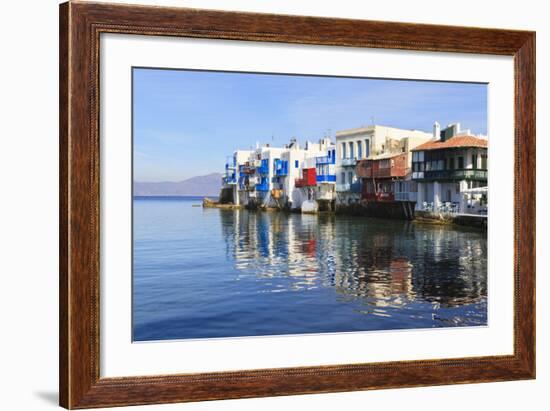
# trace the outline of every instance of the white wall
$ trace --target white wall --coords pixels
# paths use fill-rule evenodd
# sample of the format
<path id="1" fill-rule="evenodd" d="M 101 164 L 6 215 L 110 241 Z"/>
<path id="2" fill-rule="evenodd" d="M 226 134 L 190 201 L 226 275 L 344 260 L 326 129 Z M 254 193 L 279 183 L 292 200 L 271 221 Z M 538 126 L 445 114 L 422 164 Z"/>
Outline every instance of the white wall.
<path id="1" fill-rule="evenodd" d="M 0 174 L 2 178 L 2 198 L 0 204 L 2 253 L 0 260 L 2 279 L 0 306 L 2 314 L 2 344 L 0 354 L 2 392 L 0 408 L 8 410 L 55 410 L 57 398 L 57 269 L 58 201 L 57 92 L 58 2 L 54 0 L 29 0 L 22 2 L 4 2 L 2 9 L 3 23 L 0 27 L 3 49 L 0 80 L 2 121 L 0 125 Z M 131 410 L 256 410 L 305 409 L 328 410 L 403 409 L 412 410 L 443 409 L 450 411 L 546 409 L 550 378 L 549 350 L 550 344 L 550 303 L 544 295 L 550 291 L 549 262 L 540 257 L 538 267 L 537 303 L 538 339 L 538 380 L 532 381 L 331 394 L 212 402 L 195 404 L 136 407 Z M 515 1 L 485 2 L 465 0 L 446 8 L 439 0 L 412 2 L 406 0 L 364 3 L 348 0 L 333 2 L 278 0 L 178 0 L 164 0 L 151 3 L 265 12 L 431 23 L 525 29 L 537 29 L 538 61 L 537 97 L 539 136 L 548 134 L 541 114 L 550 112 L 550 79 L 544 74 L 550 71 L 550 29 L 544 1 L 524 0 L 520 5 Z M 539 257 L 549 246 L 550 227 L 548 213 L 542 206 L 550 201 L 548 190 L 538 190 L 539 207 L 537 248 Z M 550 178 L 547 167 L 539 160 L 539 186 Z M 542 137 L 538 141 L 538 153 L 550 153 L 550 141 Z"/>

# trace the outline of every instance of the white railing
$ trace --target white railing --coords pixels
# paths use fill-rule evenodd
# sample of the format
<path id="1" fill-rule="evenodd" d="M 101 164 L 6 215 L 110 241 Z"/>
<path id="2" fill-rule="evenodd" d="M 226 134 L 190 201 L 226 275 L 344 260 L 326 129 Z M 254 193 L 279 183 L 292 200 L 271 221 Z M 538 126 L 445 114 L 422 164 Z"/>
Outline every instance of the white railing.
<path id="1" fill-rule="evenodd" d="M 352 166 L 356 164 L 356 159 L 354 158 L 345 158 L 341 159 L 341 165 L 344 166 Z"/>

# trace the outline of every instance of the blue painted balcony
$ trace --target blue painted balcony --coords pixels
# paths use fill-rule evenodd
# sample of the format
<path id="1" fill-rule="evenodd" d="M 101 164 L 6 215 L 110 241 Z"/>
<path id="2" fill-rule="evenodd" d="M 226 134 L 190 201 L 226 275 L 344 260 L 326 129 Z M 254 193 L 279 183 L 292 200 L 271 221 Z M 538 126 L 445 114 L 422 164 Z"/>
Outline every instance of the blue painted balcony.
<path id="1" fill-rule="evenodd" d="M 235 174 L 231 174 L 229 175 L 225 175 L 222 179 L 223 183 L 227 185 L 233 185 L 237 183 L 236 177 Z"/>
<path id="2" fill-rule="evenodd" d="M 277 176 L 287 176 L 288 174 L 288 161 L 284 160 L 276 159 L 274 161 L 274 174 Z"/>
<path id="3" fill-rule="evenodd" d="M 316 181 L 319 183 L 335 183 L 336 181 L 336 175 L 330 174 L 326 174 L 328 175 L 317 175 L 316 177 Z"/>
<path id="4" fill-rule="evenodd" d="M 317 165 L 330 164 L 335 164 L 335 157 L 330 155 L 328 156 L 326 156 L 316 157 L 316 163 Z"/>
<path id="5" fill-rule="evenodd" d="M 241 175 L 240 177 L 239 175 L 238 186 L 239 184 L 239 189 L 244 190 L 248 185 L 248 178 L 245 176 Z"/>
<path id="6" fill-rule="evenodd" d="M 256 191 L 269 191 L 269 179 L 266 177 L 262 177 L 260 181 L 260 183 L 256 184 L 255 187 Z"/>
<path id="7" fill-rule="evenodd" d="M 256 191 L 269 191 L 269 184 L 267 182 L 263 182 L 259 184 L 257 184 L 255 185 Z"/>
<path id="8" fill-rule="evenodd" d="M 257 172 L 262 175 L 268 175 L 269 173 L 269 160 L 267 159 L 263 159 L 262 158 L 260 167 L 257 168 Z"/>

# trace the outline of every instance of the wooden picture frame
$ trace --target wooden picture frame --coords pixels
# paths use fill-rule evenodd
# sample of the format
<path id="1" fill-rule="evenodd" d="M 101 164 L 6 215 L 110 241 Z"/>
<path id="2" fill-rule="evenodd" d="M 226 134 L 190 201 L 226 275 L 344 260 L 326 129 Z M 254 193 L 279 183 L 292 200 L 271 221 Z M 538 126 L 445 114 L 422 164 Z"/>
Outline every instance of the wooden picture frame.
<path id="1" fill-rule="evenodd" d="M 535 32 L 306 17 L 213 11 L 177 8 L 70 2 L 60 5 L 60 340 L 60 405 L 69 409 L 315 393 L 528 379 L 535 378 Z M 99 255 L 100 251 L 99 190 L 99 53 L 101 33 L 123 33 L 127 34 L 258 41 L 445 52 L 477 53 L 513 56 L 515 76 L 515 147 L 514 330 L 514 355 L 309 367 L 170 375 L 146 377 L 100 378 L 99 365 Z"/>

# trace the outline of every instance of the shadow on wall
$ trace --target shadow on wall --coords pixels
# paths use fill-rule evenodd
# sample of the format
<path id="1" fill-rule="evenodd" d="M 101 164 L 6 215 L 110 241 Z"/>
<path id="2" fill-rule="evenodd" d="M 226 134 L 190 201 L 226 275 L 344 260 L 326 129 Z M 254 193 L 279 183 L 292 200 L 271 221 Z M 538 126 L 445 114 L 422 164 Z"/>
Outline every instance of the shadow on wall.
<path id="1" fill-rule="evenodd" d="M 34 392 L 35 396 L 50 404 L 57 405 L 58 405 L 59 401 L 59 397 L 58 392 L 52 391 L 42 391 L 38 392 Z"/>

